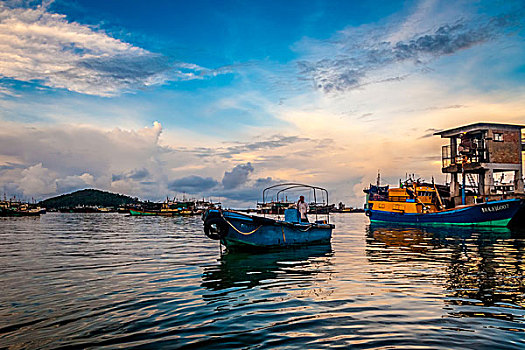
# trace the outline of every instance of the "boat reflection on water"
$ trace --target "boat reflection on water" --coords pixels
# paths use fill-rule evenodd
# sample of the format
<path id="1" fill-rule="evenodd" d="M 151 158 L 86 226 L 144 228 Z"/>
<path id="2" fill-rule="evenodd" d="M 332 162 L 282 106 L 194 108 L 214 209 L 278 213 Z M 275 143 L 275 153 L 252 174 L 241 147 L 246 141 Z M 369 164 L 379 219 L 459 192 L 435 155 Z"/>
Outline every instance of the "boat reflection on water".
<path id="1" fill-rule="evenodd" d="M 372 223 L 367 228 L 367 237 L 388 246 L 406 247 L 412 250 L 417 251 L 423 248 L 435 247 L 437 245 L 448 245 L 454 242 L 469 240 L 473 240 L 483 245 L 494 241 L 516 237 L 525 238 L 525 231 L 521 230 L 512 230 L 506 227 L 496 227 L 484 226 L 475 227 L 446 225 L 440 226 L 415 226 L 399 224 L 380 224 Z M 419 245 L 424 242 L 424 246 Z"/>
<path id="2" fill-rule="evenodd" d="M 525 307 L 525 285 L 522 280 L 525 269 L 525 232 L 506 228 L 456 227 L 414 227 L 370 224 L 367 229 L 367 257 L 374 266 L 381 265 L 382 273 L 387 273 L 396 278 L 409 278 L 426 279 L 430 282 L 442 285 L 444 289 L 442 298 L 450 315 L 454 317 L 486 317 L 513 321 L 520 318 L 519 309 Z"/>
<path id="3" fill-rule="evenodd" d="M 299 281 L 303 287 L 307 288 L 319 283 L 331 276 L 333 250 L 330 243 L 319 245 L 298 247 L 294 249 L 289 249 L 258 253 L 238 252 L 229 252 L 222 255 L 219 260 L 217 265 L 206 267 L 202 276 L 202 286 L 214 293 L 202 296 L 206 299 L 213 299 L 219 296 L 241 290 L 251 289 L 258 286 L 266 288 L 276 287 L 281 290 L 296 288 Z M 215 293 L 222 291 L 225 293 Z"/>

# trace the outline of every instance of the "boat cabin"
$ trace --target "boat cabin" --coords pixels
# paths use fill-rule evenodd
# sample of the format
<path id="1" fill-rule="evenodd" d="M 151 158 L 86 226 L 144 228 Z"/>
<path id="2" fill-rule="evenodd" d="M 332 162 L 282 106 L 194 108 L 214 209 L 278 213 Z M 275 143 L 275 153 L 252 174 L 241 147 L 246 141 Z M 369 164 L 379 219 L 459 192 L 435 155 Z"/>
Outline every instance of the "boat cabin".
<path id="1" fill-rule="evenodd" d="M 443 202 L 438 190 L 435 185 L 418 183 L 417 181 L 407 181 L 399 188 L 394 188 L 380 187 L 371 185 L 370 188 L 365 190 L 367 194 L 367 209 L 379 210 L 379 211 L 403 213 L 431 213 L 444 209 Z"/>

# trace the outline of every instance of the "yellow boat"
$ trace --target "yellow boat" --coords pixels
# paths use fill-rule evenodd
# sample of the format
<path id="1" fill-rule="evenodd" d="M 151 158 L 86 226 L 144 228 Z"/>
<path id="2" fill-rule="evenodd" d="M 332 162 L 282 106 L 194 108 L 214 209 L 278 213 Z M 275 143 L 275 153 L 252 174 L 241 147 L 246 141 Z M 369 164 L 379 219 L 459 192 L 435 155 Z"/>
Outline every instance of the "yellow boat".
<path id="1" fill-rule="evenodd" d="M 443 202 L 436 185 L 420 184 L 416 182 L 406 183 L 402 187 L 389 189 L 388 186 L 382 187 L 372 185 L 364 191 L 367 193 L 366 214 L 372 222 L 383 222 L 409 224 L 420 224 L 439 225 L 443 224 L 460 225 L 507 226 L 525 202 L 518 198 L 507 199 L 456 206 L 452 208 L 446 208 Z"/>
<path id="2" fill-rule="evenodd" d="M 385 194 L 371 192 L 367 197 L 367 209 L 372 209 L 379 211 L 403 213 L 434 213 L 443 210 L 444 206 L 439 192 L 435 186 L 430 185 L 421 185 L 416 182 L 405 184 L 403 187 L 387 189 Z"/>
<path id="3" fill-rule="evenodd" d="M 494 123 L 476 123 L 434 133 L 442 138 L 449 139 L 449 144 L 442 147 L 442 173 L 450 174 L 450 182 L 445 189 L 437 185 L 408 180 L 398 188 L 381 187 L 379 176 L 376 186 L 371 185 L 367 191 L 367 204 L 366 213 L 372 221 L 380 221 L 393 223 L 440 224 L 470 225 L 507 226 L 513 221 L 512 225 L 518 225 L 525 210 L 525 197 L 522 168 L 522 151 L 525 151 L 525 143 L 521 132 L 525 126 Z M 511 173 L 513 178 L 511 182 L 503 183 L 503 178 Z M 499 177 L 500 184 L 495 180 Z"/>

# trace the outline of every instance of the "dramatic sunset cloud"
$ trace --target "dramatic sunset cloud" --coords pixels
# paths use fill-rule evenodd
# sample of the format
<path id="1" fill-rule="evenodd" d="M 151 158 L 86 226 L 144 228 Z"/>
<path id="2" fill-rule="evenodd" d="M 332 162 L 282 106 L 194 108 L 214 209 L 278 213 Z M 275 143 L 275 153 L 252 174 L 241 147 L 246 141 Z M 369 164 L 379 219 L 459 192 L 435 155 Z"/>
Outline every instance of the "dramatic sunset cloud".
<path id="1" fill-rule="evenodd" d="M 75 2 L 57 0 L 52 2 L 10 1 L 0 3 L 0 185 L 5 194 L 40 199 L 83 188 L 98 188 L 156 201 L 175 196 L 218 198 L 227 206 L 238 207 L 255 206 L 264 187 L 280 182 L 295 181 L 328 187 L 332 201 L 360 207 L 364 201 L 362 189 L 376 179 L 378 170 L 384 182 L 395 184 L 408 173 L 430 180 L 448 181 L 441 171 L 441 147 L 445 142 L 432 134 L 440 130 L 477 122 L 525 124 L 525 52 L 524 37 L 525 11 L 522 1 L 487 2 L 425 0 L 404 2 L 314 1 L 231 3 L 187 2 L 135 3 L 79 0 Z"/>

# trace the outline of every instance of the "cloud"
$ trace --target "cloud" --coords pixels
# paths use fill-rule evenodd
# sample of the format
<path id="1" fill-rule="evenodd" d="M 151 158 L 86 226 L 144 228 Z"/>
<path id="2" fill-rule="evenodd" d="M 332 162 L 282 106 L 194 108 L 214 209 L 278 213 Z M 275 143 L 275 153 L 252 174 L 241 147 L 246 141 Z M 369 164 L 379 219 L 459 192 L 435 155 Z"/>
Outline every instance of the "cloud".
<path id="1" fill-rule="evenodd" d="M 281 135 L 277 134 L 272 136 L 265 140 L 252 142 L 248 142 L 234 141 L 232 146 L 211 148 L 205 147 L 197 147 L 190 149 L 181 149 L 195 154 L 200 157 L 212 157 L 216 156 L 230 158 L 241 154 L 268 150 L 272 150 L 292 145 L 299 142 L 312 141 L 311 139 L 294 135 L 290 136 Z"/>
<path id="2" fill-rule="evenodd" d="M 440 131 L 442 130 L 434 128 L 430 128 L 425 130 L 425 134 L 419 137 L 419 139 L 421 139 L 435 137 L 435 133 Z"/>
<path id="3" fill-rule="evenodd" d="M 312 80 L 316 88 L 328 93 L 338 91 L 354 90 L 370 84 L 399 81 L 404 79 L 424 65 L 437 58 L 479 45 L 505 34 L 508 29 L 523 21 L 523 10 L 511 15 L 505 14 L 485 19 L 477 18 L 470 20 L 462 19 L 435 27 L 414 32 L 406 32 L 410 29 L 418 30 L 411 25 L 402 28 L 403 34 L 397 33 L 393 35 L 383 29 L 376 27 L 349 28 L 339 33 L 337 37 L 325 42 L 316 42 L 312 40 L 304 40 L 300 46 L 311 47 L 311 50 L 317 52 L 322 48 L 332 56 L 325 55 L 321 58 L 312 57 L 297 62 L 301 77 Z M 427 17 L 433 14 L 424 8 Z M 392 72 L 385 72 L 387 68 L 391 68 Z"/>
<path id="4" fill-rule="evenodd" d="M 83 24 L 68 21 L 65 15 L 48 12 L 46 6 L 38 6 L 34 8 L 10 7 L 5 4 L 0 5 L 0 76 L 26 82 L 37 82 L 48 87 L 64 89 L 78 93 L 108 97 L 154 85 L 159 85 L 171 81 L 176 81 L 200 79 L 231 72 L 227 67 L 215 70 L 208 69 L 191 63 L 174 62 L 159 54 L 153 53 L 109 36 L 105 32 Z M 8 94 L 3 87 L 0 93 Z"/>
<path id="5" fill-rule="evenodd" d="M 55 193 L 57 188 L 56 181 L 56 174 L 43 166 L 42 163 L 39 163 L 22 170 L 21 174 L 22 178 L 20 180 L 18 184 L 19 188 L 23 191 L 24 195 L 40 196 Z"/>
<path id="6" fill-rule="evenodd" d="M 264 141 L 250 142 L 235 142 L 238 144 L 231 146 L 227 147 L 223 152 L 218 152 L 222 155 L 229 157 L 242 153 L 262 150 L 279 148 L 303 141 L 307 141 L 310 139 L 306 138 L 297 136 L 291 136 L 275 135 Z"/>
<path id="7" fill-rule="evenodd" d="M 253 166 L 249 163 L 235 166 L 231 171 L 225 173 L 226 184 L 223 177 L 223 186 L 218 186 L 219 182 L 211 177 L 204 177 L 193 175 L 177 179 L 169 183 L 169 189 L 176 192 L 183 192 L 191 194 L 195 194 L 210 195 L 221 198 L 227 202 L 226 205 L 231 205 L 245 207 L 254 207 L 254 202 L 261 198 L 261 194 L 263 189 L 278 182 L 271 177 L 258 178 L 254 180 L 249 180 L 248 177 L 254 170 Z"/>
<path id="8" fill-rule="evenodd" d="M 268 187 L 276 183 L 276 181 L 271 177 L 267 177 L 265 178 L 260 178 L 256 179 L 254 185 L 258 188 Z"/>
<path id="9" fill-rule="evenodd" d="M 168 188 L 173 191 L 179 192 L 183 192 L 193 194 L 206 192 L 218 185 L 217 181 L 210 177 L 203 178 L 195 175 L 185 177 L 174 180 L 169 183 Z"/>
<path id="10" fill-rule="evenodd" d="M 222 183 L 225 189 L 234 189 L 246 183 L 248 179 L 248 177 L 254 170 L 250 162 L 244 164 L 240 164 L 236 166 L 230 171 L 226 171 L 223 176 Z"/>
<path id="11" fill-rule="evenodd" d="M 146 179 L 150 174 L 148 170 L 146 168 L 143 168 L 139 169 L 134 169 L 125 173 L 116 174 L 112 174 L 112 181 L 132 180 L 137 181 Z"/>
<path id="12" fill-rule="evenodd" d="M 0 184 L 17 184 L 26 195 L 30 194 L 36 197 L 49 194 L 58 194 L 86 186 L 132 194 L 147 195 L 151 198 L 165 196 L 168 168 L 162 163 L 166 161 L 172 162 L 171 157 L 180 159 L 179 162 L 185 162 L 185 155 L 167 150 L 158 143 L 163 129 L 159 122 L 150 127 L 134 130 L 127 130 L 116 128 L 110 131 L 71 125 L 60 125 L 49 127 L 24 127 L 13 122 L 0 129 L 0 159 L 9 159 L 3 163 L 7 166 L 0 171 Z M 142 184 L 143 180 L 160 183 L 157 188 Z M 36 184 L 39 178 L 43 180 Z"/>
<path id="13" fill-rule="evenodd" d="M 0 165 L 0 172 L 7 170 L 20 169 L 26 168 L 25 167 L 25 166 L 21 164 L 18 164 L 10 162 L 6 162 L 6 164 L 2 165 Z"/>
<path id="14" fill-rule="evenodd" d="M 211 153 L 204 158 L 200 153 L 208 152 L 200 148 L 182 147 L 163 145 L 161 141 L 163 130 L 161 123 L 155 122 L 152 126 L 138 129 L 121 129 L 103 130 L 91 127 L 71 125 L 42 126 L 38 125 L 25 126 L 19 123 L 4 122 L 0 132 L 0 185 L 7 189 L 9 194 L 20 193 L 41 199 L 82 188 L 90 187 L 137 196 L 145 199 L 158 200 L 173 192 L 221 196 L 224 203 L 230 198 L 242 198 L 241 193 L 252 193 L 249 198 L 254 198 L 265 186 L 276 178 L 287 178 L 288 170 L 312 155 L 297 155 L 298 149 L 302 152 L 317 147 L 318 141 L 296 136 L 274 136 L 253 141 L 228 144 L 213 153 L 214 147 L 209 147 Z M 284 168 L 282 163 L 283 154 L 290 155 L 290 163 Z M 259 165 L 258 176 L 250 179 Z M 32 183 L 31 173 L 36 180 L 43 179 L 38 183 Z"/>
<path id="15" fill-rule="evenodd" d="M 95 183 L 94 176 L 88 173 L 83 174 L 78 176 L 68 176 L 62 179 L 58 179 L 56 182 L 56 188 L 58 193 L 65 193 L 70 192 L 81 189 L 94 187 Z"/>
<path id="16" fill-rule="evenodd" d="M 248 181 L 241 185 L 235 188 L 229 189 L 225 188 L 216 190 L 213 192 L 214 196 L 219 196 L 217 197 L 228 199 L 228 201 L 233 203 L 238 206 L 247 207 L 255 207 L 257 201 L 262 200 L 262 193 L 263 189 L 278 182 L 269 177 L 264 178 L 259 178 L 254 181 Z"/>

